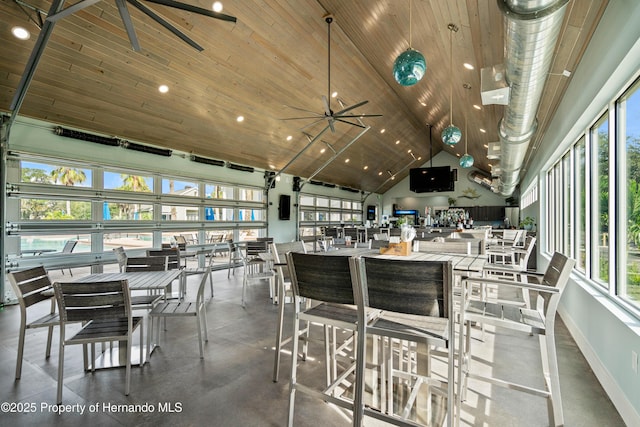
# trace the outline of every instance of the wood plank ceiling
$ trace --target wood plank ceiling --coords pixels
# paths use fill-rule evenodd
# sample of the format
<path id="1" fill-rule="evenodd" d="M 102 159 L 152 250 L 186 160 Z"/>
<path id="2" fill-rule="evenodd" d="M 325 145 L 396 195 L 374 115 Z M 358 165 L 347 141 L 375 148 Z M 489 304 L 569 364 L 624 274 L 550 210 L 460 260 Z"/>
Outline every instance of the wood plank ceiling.
<path id="1" fill-rule="evenodd" d="M 383 192 L 407 175 L 410 167 L 418 167 L 431 157 L 429 124 L 432 128 L 433 156 L 443 149 L 457 155 L 464 155 L 464 140 L 453 148 L 444 148 L 439 135 L 449 123 L 449 92 L 453 87 L 453 123 L 466 132 L 469 153 L 476 159 L 475 166 L 489 173 L 486 144 L 498 140 L 497 127 L 505 107 L 480 104 L 480 69 L 503 62 L 504 21 L 495 0 L 413 0 L 411 10 L 409 0 L 226 0 L 222 12 L 239 18 L 234 24 L 155 4 L 147 5 L 205 48 L 202 52 L 196 51 L 136 9 L 129 8 L 142 51 L 133 52 L 114 0 L 103 0 L 57 22 L 21 108 L 19 114 L 80 129 L 265 169 L 280 170 L 310 142 L 303 131 L 313 137 L 328 124 L 324 121 L 308 126 L 313 120 L 286 121 L 281 119 L 308 114 L 293 107 L 320 114 L 324 111 L 321 96 L 328 94 L 327 12 L 334 16 L 331 32 L 331 91 L 348 106 L 367 99 L 368 103 L 353 112 L 384 115 L 362 120 L 370 129 L 313 179 L 362 190 Z M 607 0 L 570 0 L 550 73 L 538 112 L 539 130 L 529 149 L 535 148 L 570 80 L 561 73 L 575 69 L 606 6 Z M 39 32 L 35 8 L 45 17 L 52 3 L 46 0 L 1 0 L 0 5 L 0 110 L 7 112 Z M 352 140 L 363 129 L 337 122 L 335 133 L 327 131 L 285 171 L 306 178 Z M 402 87 L 392 79 L 393 60 L 410 45 L 424 54 L 427 62 L 426 76 L 415 86 Z M 19 24 L 33 33 L 25 42 L 11 36 L 11 29 Z M 210 9 L 211 0 L 184 0 L 189 4 Z M 449 68 L 449 36 L 453 35 L 453 69 Z M 457 24 L 459 31 L 453 34 L 446 28 L 449 23 Z M 170 92 L 162 95 L 157 87 L 167 84 Z M 337 98 L 333 98 L 332 110 L 340 110 Z M 241 124 L 235 120 L 240 114 L 246 118 Z M 463 63 L 472 64 L 473 70 L 464 69 Z"/>

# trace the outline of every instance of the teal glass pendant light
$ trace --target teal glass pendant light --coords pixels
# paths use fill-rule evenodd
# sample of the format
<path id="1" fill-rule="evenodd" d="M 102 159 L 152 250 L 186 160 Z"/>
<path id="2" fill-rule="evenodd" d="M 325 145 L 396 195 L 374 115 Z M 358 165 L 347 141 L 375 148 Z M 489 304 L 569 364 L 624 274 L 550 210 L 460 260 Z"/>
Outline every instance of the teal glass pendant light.
<path id="1" fill-rule="evenodd" d="M 472 167 L 474 163 L 474 159 L 471 155 L 467 154 L 464 154 L 460 159 L 459 163 L 462 168 L 468 168 Z"/>
<path id="2" fill-rule="evenodd" d="M 425 57 L 419 52 L 411 47 L 412 42 L 411 25 L 412 1 L 410 0 L 409 38 L 409 48 L 398 56 L 394 61 L 393 70 L 393 75 L 397 83 L 403 86 L 412 86 L 422 79 L 425 73 L 427 67 Z"/>
<path id="3" fill-rule="evenodd" d="M 453 69 L 452 60 L 453 54 L 452 50 L 453 48 L 453 44 L 452 40 L 453 32 L 458 32 L 458 27 L 453 24 L 449 24 L 448 28 L 450 31 L 450 76 L 451 80 L 450 89 L 450 125 L 444 129 L 441 135 L 443 143 L 447 145 L 452 146 L 456 144 L 460 141 L 462 137 L 462 133 L 460 129 L 453 125 L 452 117 L 453 111 L 453 77 L 452 79 Z"/>

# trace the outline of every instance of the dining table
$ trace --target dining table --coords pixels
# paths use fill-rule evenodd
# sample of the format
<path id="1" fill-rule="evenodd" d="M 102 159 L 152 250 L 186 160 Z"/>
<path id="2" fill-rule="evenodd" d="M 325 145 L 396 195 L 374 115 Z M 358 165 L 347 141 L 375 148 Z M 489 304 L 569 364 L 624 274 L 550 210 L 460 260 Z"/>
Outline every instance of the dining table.
<path id="1" fill-rule="evenodd" d="M 75 278 L 70 282 L 75 283 L 89 283 L 106 281 L 127 280 L 130 292 L 137 291 L 161 292 L 166 296 L 173 282 L 177 279 L 181 279 L 183 272 L 179 268 L 174 270 L 139 272 L 97 273 Z M 126 352 L 118 349 L 126 349 L 126 342 L 122 342 L 122 346 L 103 345 L 101 351 L 92 362 L 89 368 L 98 369 L 103 369 L 121 367 L 126 367 Z M 131 353 L 131 366 L 142 366 L 146 360 L 140 360 L 140 350 L 138 346 L 132 346 Z M 142 342 L 138 345 L 143 346 L 145 342 Z M 143 352 L 144 356 L 148 352 Z"/>

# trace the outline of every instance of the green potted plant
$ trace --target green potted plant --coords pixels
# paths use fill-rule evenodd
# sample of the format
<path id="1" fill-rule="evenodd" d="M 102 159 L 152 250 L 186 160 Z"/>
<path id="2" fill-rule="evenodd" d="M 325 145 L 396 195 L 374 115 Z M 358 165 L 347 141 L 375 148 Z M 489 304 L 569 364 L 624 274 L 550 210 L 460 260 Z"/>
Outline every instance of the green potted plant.
<path id="1" fill-rule="evenodd" d="M 455 206 L 456 204 L 456 198 L 450 197 L 448 199 L 449 206 Z"/>
<path id="2" fill-rule="evenodd" d="M 520 225 L 523 228 L 528 231 L 530 231 L 535 223 L 535 219 L 529 215 L 521 220 Z"/>

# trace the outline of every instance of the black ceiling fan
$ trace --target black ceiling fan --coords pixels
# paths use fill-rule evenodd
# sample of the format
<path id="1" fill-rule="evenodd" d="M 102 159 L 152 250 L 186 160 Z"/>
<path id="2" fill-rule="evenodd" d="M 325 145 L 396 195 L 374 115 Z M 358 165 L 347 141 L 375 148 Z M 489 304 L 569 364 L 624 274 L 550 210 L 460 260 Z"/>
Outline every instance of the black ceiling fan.
<path id="1" fill-rule="evenodd" d="M 362 128 L 367 127 L 359 121 L 355 122 L 346 119 L 359 119 L 369 117 L 380 117 L 383 115 L 377 114 L 353 114 L 352 111 L 368 103 L 368 99 L 346 107 L 342 102 L 340 102 L 342 110 L 335 112 L 331 109 L 331 54 L 331 24 L 333 21 L 333 16 L 329 14 L 324 16 L 325 22 L 327 22 L 328 34 L 328 76 L 327 95 L 322 95 L 322 101 L 324 110 L 321 114 L 297 107 L 289 106 L 291 108 L 312 114 L 311 116 L 285 118 L 281 120 L 292 120 L 315 119 L 313 122 L 303 127 L 305 129 L 319 122 L 326 120 L 332 132 L 335 133 L 335 122 L 340 122 Z"/>
<path id="2" fill-rule="evenodd" d="M 138 0 L 115 0 L 118 9 L 133 50 L 140 51 L 140 47 L 127 6 L 127 2 L 138 9 L 191 46 L 199 51 L 204 50 L 201 46 Z M 226 21 L 236 22 L 236 17 L 228 15 L 183 3 L 172 0 L 145 0 L 151 3 L 154 3 Z M 77 3 L 47 17 L 45 21 L 55 22 L 75 12 L 84 9 L 102 0 L 82 0 Z"/>

